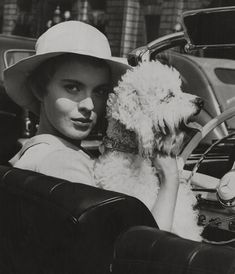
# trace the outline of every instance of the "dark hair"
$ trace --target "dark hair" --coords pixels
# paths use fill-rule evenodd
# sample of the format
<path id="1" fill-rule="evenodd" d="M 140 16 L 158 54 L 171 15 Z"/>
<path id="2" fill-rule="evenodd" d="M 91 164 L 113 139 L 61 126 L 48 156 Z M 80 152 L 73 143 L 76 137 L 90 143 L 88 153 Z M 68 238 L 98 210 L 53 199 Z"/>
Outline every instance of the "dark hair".
<path id="1" fill-rule="evenodd" d="M 110 68 L 109 66 L 105 60 L 100 59 L 93 57 L 81 55 L 70 53 L 64 53 L 66 54 L 59 55 L 51 58 L 47 60 L 42 63 L 34 70 L 31 73 L 28 77 L 26 81 L 26 84 L 28 88 L 34 92 L 35 92 L 40 95 L 44 95 L 46 91 L 46 88 L 50 81 L 53 77 L 56 71 L 61 64 L 72 61 L 76 59 L 82 62 L 84 61 L 88 62 L 93 66 L 99 68 L 105 67 L 106 68 L 110 71 L 110 76 L 111 74 Z"/>

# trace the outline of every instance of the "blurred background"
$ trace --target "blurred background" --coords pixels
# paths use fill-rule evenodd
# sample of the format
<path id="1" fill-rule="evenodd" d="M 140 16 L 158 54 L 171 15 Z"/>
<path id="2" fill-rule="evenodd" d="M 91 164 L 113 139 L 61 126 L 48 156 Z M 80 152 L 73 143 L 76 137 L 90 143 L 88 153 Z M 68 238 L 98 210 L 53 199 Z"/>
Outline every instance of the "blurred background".
<path id="1" fill-rule="evenodd" d="M 180 31 L 181 27 L 179 21 L 182 12 L 186 10 L 234 5 L 235 0 L 138 0 L 0 0 L 0 33 L 10 35 L 10 34 L 37 38 L 40 34 L 53 25 L 66 20 L 79 20 L 87 22 L 104 32 L 110 41 L 113 55 L 120 56 L 125 56 L 129 51 L 157 38 L 173 31 Z"/>

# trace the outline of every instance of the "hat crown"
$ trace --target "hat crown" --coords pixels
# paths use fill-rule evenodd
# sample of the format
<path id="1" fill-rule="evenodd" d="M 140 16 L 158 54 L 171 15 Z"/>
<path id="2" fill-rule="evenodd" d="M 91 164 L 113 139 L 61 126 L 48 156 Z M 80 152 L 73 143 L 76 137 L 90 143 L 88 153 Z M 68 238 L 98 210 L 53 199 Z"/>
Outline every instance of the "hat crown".
<path id="1" fill-rule="evenodd" d="M 111 58 L 111 52 L 108 40 L 102 32 L 88 24 L 77 21 L 68 21 L 66 22 L 60 23 L 48 29 L 45 33 L 40 36 L 36 44 L 36 54 L 43 54 L 53 52 L 68 52 L 93 56 L 99 58 Z"/>

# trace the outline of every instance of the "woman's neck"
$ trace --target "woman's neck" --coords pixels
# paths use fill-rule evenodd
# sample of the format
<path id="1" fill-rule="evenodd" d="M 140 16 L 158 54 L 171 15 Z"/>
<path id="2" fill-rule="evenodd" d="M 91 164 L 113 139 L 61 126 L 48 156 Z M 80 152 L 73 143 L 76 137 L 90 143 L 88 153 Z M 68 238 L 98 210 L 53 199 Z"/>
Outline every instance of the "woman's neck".
<path id="1" fill-rule="evenodd" d="M 45 130 L 43 127 L 40 127 L 40 123 L 36 134 L 37 135 L 44 134 L 48 134 L 53 135 L 65 140 L 66 141 L 79 148 L 81 147 L 81 140 L 75 140 L 70 138 L 66 136 L 65 136 L 56 130 L 52 131 Z"/>
<path id="2" fill-rule="evenodd" d="M 76 146 L 76 147 L 80 147 L 81 145 L 81 140 L 78 140 L 72 139 L 62 134 L 54 127 L 49 122 L 43 113 L 41 113 L 40 118 L 40 120 L 38 128 L 36 135 L 43 134 L 48 134 L 53 135 L 65 140 L 66 141 Z"/>

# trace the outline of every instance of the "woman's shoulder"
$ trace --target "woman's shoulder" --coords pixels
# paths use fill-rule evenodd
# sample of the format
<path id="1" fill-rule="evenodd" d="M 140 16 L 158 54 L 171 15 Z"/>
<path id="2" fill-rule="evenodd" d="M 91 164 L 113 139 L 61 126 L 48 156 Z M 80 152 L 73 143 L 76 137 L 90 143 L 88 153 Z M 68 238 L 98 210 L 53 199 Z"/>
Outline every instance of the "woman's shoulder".
<path id="1" fill-rule="evenodd" d="M 28 149 L 35 146 L 45 145 L 57 148 L 65 147 L 65 141 L 63 141 L 63 139 L 51 134 L 40 134 L 31 138 L 25 142 L 22 148 L 22 153 L 23 153 Z"/>
<path id="2" fill-rule="evenodd" d="M 94 175 L 93 176 L 94 161 L 87 155 L 81 150 L 75 152 L 69 149 L 67 150 L 59 149 L 48 153 L 46 157 L 39 162 L 37 171 L 44 174 L 65 179 L 70 181 L 74 181 L 90 185 L 94 185 L 93 179 Z"/>
<path id="3" fill-rule="evenodd" d="M 22 167 L 30 165 L 34 165 L 43 161 L 47 161 L 47 159 L 55 159 L 62 157 L 64 160 L 69 159 L 78 158 L 91 159 L 87 154 L 77 147 L 58 137 L 53 135 L 47 134 L 40 134 L 42 135 L 37 135 L 25 142 L 22 148 L 16 156 L 14 162 L 11 163 L 17 167 Z"/>
<path id="4" fill-rule="evenodd" d="M 42 173 L 46 175 L 52 176 L 64 179 L 93 185 L 93 161 L 85 152 L 78 148 L 73 148 L 73 145 L 67 144 L 67 142 L 55 136 L 42 136 L 38 135 L 30 139 L 29 141 L 25 143 L 19 155 L 19 160 L 13 165 L 18 168 L 31 170 Z"/>

